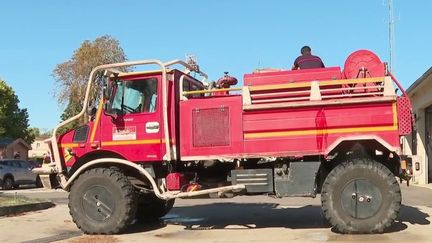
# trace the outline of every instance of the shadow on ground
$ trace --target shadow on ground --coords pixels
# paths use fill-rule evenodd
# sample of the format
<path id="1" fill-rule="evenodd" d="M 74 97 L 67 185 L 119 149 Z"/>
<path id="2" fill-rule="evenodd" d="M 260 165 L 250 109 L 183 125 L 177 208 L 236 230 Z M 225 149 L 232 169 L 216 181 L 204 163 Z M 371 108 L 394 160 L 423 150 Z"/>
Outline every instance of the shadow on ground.
<path id="1" fill-rule="evenodd" d="M 128 233 L 141 232 L 154 230 L 165 227 L 167 224 L 182 225 L 188 230 L 201 230 L 224 229 L 234 230 L 239 229 L 249 229 L 278 227 L 296 229 L 330 228 L 330 226 L 323 217 L 321 207 L 315 205 L 311 205 L 295 208 L 280 208 L 278 204 L 266 203 L 259 204 L 257 203 L 250 204 L 230 203 L 218 203 L 214 204 L 186 206 L 172 208 L 174 209 L 159 221 L 150 224 L 138 223 L 131 227 Z M 396 221 L 386 232 L 387 233 L 402 231 L 408 227 L 406 223 L 412 224 L 429 225 L 428 214 L 421 212 L 418 208 L 409 206 L 402 205 L 399 216 Z"/>
<path id="2" fill-rule="evenodd" d="M 420 225 L 429 225 L 430 223 L 431 222 L 427 219 L 431 216 L 430 215 L 421 211 L 416 207 L 409 206 L 405 205 L 402 205 L 401 209 L 395 223 L 390 229 L 391 231 L 391 229 L 399 224 L 404 224 L 405 226 L 407 225 L 403 223 L 409 223 L 413 225 L 417 224 Z"/>

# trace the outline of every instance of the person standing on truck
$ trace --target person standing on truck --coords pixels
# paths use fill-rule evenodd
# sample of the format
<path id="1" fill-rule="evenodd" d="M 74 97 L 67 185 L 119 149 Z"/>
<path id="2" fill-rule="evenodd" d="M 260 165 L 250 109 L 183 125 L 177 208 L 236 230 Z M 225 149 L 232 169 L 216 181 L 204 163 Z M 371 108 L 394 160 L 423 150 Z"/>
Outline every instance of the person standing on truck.
<path id="1" fill-rule="evenodd" d="M 300 56 L 296 58 L 292 67 L 292 70 L 303 69 L 319 68 L 323 68 L 325 67 L 320 57 L 312 55 L 310 46 L 303 46 L 301 49 L 301 56 Z"/>

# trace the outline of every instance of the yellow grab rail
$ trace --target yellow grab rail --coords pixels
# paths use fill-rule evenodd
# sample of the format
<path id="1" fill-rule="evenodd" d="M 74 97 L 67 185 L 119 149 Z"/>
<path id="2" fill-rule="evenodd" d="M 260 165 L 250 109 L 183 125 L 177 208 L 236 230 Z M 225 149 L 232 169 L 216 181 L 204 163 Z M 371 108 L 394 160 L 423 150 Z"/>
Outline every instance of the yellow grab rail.
<path id="1" fill-rule="evenodd" d="M 371 78 L 347 79 L 317 81 L 320 87 L 325 86 L 339 85 L 348 84 L 354 84 L 371 83 L 384 82 L 384 77 L 375 77 Z M 274 90 L 294 88 L 302 88 L 311 87 L 311 82 L 300 82 L 296 83 L 276 84 L 262 85 L 252 86 L 248 86 L 249 91 L 253 92 L 254 91 L 263 91 Z M 206 90 L 184 91 L 182 95 L 203 94 L 212 93 L 216 92 L 235 91 L 239 91 L 243 89 L 240 87 L 236 88 L 228 88 L 216 89 Z"/>
<path id="2" fill-rule="evenodd" d="M 219 89 L 203 90 L 188 91 L 184 91 L 183 94 L 183 95 L 200 94 L 212 93 L 217 92 L 234 91 L 238 91 L 243 89 L 241 88 L 221 88 L 223 89 Z"/>

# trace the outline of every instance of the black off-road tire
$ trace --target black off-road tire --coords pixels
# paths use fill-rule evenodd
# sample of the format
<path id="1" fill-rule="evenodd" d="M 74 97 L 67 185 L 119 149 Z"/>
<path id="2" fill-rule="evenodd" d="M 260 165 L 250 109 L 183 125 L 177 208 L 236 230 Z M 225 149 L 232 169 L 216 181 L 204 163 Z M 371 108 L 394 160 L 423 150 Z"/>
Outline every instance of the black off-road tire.
<path id="1" fill-rule="evenodd" d="M 4 190 L 12 190 L 14 188 L 15 184 L 14 180 L 12 176 L 6 176 L 3 181 L 3 186 L 2 186 Z"/>
<path id="2" fill-rule="evenodd" d="M 159 199 L 153 194 L 140 194 L 140 199 L 136 213 L 136 219 L 141 222 L 151 222 L 156 220 L 166 215 L 172 208 L 175 202 L 175 199 L 165 200 Z"/>
<path id="3" fill-rule="evenodd" d="M 117 170 L 109 168 L 95 168 L 87 171 L 80 175 L 73 184 L 69 196 L 69 205 L 70 213 L 76 225 L 86 234 L 115 234 L 123 232 L 134 220 L 137 206 L 136 195 L 134 187 L 124 174 Z"/>
<path id="4" fill-rule="evenodd" d="M 399 185 L 393 173 L 384 165 L 374 161 L 365 159 L 353 159 L 352 161 L 346 162 L 338 165 L 329 173 L 324 182 L 321 195 L 323 213 L 325 217 L 336 230 L 341 233 L 360 234 L 381 233 L 393 223 L 397 216 L 401 205 L 401 193 Z"/>

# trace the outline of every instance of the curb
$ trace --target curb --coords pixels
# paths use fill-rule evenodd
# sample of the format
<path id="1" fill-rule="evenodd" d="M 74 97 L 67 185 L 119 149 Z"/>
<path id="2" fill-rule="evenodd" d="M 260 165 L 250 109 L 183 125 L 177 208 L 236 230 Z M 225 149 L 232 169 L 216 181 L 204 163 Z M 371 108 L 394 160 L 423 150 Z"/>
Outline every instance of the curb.
<path id="1" fill-rule="evenodd" d="M 23 189 L 11 190 L 6 190 L 0 191 L 0 196 L 1 194 L 6 195 L 13 195 L 17 193 L 20 194 L 24 195 L 24 194 L 43 193 L 62 193 L 67 192 L 61 189 L 52 189 L 34 188 L 28 188 Z"/>
<path id="2" fill-rule="evenodd" d="M 35 203 L 19 205 L 9 206 L 0 207 L 0 216 L 7 216 L 22 213 L 31 211 L 35 211 L 47 209 L 54 206 L 55 205 L 51 202 L 39 202 Z"/>
<path id="3" fill-rule="evenodd" d="M 425 184 L 427 185 L 421 184 L 410 184 L 410 186 L 421 187 L 419 188 L 424 188 L 432 190 L 432 185 L 430 184 Z"/>

